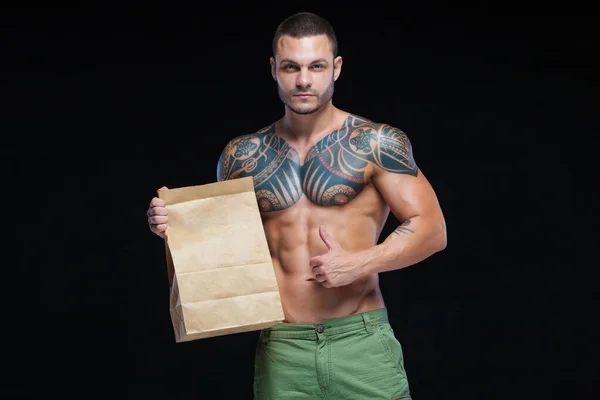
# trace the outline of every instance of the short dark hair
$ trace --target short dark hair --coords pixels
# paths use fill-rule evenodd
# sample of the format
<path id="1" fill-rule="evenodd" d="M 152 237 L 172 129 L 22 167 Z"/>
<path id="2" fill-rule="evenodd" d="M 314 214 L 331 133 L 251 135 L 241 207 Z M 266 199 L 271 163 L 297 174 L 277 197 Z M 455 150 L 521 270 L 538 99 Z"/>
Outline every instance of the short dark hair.
<path id="1" fill-rule="evenodd" d="M 338 48 L 337 39 L 334 30 L 327 20 L 313 13 L 305 12 L 301 12 L 292 15 L 283 20 L 276 29 L 273 39 L 272 47 L 273 55 L 277 54 L 277 46 L 280 38 L 285 35 L 295 38 L 300 38 L 324 34 L 328 36 L 334 57 L 337 57 Z"/>

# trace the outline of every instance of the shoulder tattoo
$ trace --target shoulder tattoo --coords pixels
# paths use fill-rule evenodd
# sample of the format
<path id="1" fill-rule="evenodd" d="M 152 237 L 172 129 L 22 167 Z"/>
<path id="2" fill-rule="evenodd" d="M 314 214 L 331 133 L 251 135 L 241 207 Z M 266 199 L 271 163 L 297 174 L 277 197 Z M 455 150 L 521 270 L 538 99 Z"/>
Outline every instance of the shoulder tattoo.
<path id="1" fill-rule="evenodd" d="M 349 134 L 348 146 L 357 156 L 365 159 L 373 163 L 378 167 L 390 172 L 416 176 L 418 172 L 418 168 L 414 159 L 411 144 L 406 134 L 401 130 L 385 124 L 365 123 L 354 128 Z"/>

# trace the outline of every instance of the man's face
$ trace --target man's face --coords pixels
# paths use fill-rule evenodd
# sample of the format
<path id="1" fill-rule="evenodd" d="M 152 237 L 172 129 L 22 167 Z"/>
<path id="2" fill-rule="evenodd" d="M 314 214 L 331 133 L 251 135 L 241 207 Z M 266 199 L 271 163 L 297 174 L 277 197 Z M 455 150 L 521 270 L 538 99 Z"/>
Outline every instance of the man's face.
<path id="1" fill-rule="evenodd" d="M 277 81 L 279 94 L 282 101 L 288 108 L 297 113 L 304 115 L 314 113 L 331 100 L 334 90 L 334 83 L 340 75 L 342 60 L 339 56 L 334 59 L 330 43 L 326 35 L 319 35 L 302 38 L 293 38 L 289 36 L 283 36 L 279 41 L 276 57 L 271 57 L 271 66 L 273 78 Z"/>

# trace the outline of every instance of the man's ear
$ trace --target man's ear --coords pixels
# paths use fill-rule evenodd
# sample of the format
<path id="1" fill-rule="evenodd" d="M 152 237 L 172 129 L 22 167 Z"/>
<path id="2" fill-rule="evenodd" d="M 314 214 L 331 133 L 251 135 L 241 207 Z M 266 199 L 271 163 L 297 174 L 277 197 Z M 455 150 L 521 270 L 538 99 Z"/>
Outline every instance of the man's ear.
<path id="1" fill-rule="evenodd" d="M 337 56 L 334 60 L 334 81 L 336 81 L 339 77 L 341 73 L 342 65 L 343 61 L 341 56 Z"/>
<path id="2" fill-rule="evenodd" d="M 274 80 L 277 80 L 276 75 L 276 61 L 274 57 L 270 57 L 271 73 Z"/>

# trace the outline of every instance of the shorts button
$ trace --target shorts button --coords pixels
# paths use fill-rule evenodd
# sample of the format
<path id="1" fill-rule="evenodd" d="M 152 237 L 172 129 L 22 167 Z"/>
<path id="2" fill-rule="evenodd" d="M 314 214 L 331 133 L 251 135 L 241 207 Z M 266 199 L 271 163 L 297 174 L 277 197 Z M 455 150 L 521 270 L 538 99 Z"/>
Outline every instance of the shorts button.
<path id="1" fill-rule="evenodd" d="M 319 333 L 323 333 L 325 329 L 326 328 L 322 325 L 319 325 L 316 327 L 316 331 Z"/>

